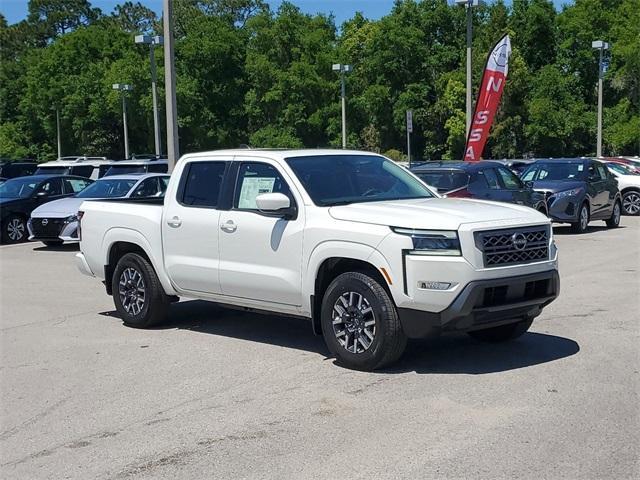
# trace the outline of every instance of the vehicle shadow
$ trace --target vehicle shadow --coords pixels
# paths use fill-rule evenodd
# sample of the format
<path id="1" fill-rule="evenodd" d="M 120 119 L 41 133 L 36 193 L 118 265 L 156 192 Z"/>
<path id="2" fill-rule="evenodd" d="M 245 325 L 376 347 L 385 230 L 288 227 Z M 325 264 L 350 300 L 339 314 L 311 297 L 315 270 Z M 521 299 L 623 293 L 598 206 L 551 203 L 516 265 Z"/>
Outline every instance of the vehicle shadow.
<path id="1" fill-rule="evenodd" d="M 579 345 L 571 339 L 540 333 L 527 333 L 518 340 L 503 344 L 487 344 L 476 341 L 464 334 L 449 335 L 431 339 L 410 341 L 401 360 L 389 369 L 382 370 L 376 373 L 388 374 L 412 372 L 423 374 L 480 374 L 493 373 L 517 369 L 554 361 L 576 354 L 580 349 Z M 303 319 L 270 314 L 261 314 L 228 308 L 209 302 L 194 300 L 172 304 L 168 322 L 155 329 L 183 329 L 213 335 L 241 339 L 316 353 L 328 359 L 330 355 L 321 336 L 313 335 L 309 322 Z M 109 317 L 115 317 L 115 311 L 100 313 Z"/>
<path id="2" fill-rule="evenodd" d="M 570 225 L 553 225 L 553 233 L 556 235 L 571 235 L 578 236 L 587 235 L 591 233 L 596 233 L 608 231 L 613 230 L 605 225 L 601 226 L 589 225 L 585 233 L 581 234 L 573 233 Z M 623 229 L 627 227 L 623 225 L 619 225 L 616 229 Z"/>
<path id="3" fill-rule="evenodd" d="M 57 246 L 47 246 L 41 243 L 40 242 L 39 246 L 34 246 L 33 251 L 40 252 L 64 252 L 79 251 L 79 243 L 70 243 Z"/>

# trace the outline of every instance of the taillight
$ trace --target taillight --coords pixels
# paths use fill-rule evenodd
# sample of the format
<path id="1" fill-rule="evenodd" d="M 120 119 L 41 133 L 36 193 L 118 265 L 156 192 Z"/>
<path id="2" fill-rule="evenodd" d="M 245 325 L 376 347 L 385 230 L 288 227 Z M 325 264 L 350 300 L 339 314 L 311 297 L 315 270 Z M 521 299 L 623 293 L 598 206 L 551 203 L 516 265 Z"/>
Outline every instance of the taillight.
<path id="1" fill-rule="evenodd" d="M 84 213 L 83 211 L 78 211 L 77 216 L 78 228 L 77 226 L 78 240 L 80 241 L 82 240 L 81 229 L 81 221 L 83 217 Z"/>
<path id="2" fill-rule="evenodd" d="M 446 194 L 447 197 L 467 198 L 471 198 L 474 196 L 467 189 L 466 187 L 460 189 L 454 190 Z"/>

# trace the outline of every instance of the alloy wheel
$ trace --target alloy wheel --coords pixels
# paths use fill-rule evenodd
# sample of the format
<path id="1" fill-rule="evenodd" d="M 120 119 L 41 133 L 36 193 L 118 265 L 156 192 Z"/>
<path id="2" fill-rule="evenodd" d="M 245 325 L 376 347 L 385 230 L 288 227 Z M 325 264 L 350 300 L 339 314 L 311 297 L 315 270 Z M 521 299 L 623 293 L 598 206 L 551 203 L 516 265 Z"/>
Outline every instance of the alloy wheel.
<path id="1" fill-rule="evenodd" d="M 25 231 L 25 227 L 24 223 L 21 219 L 17 218 L 13 218 L 7 225 L 7 234 L 10 240 L 14 242 L 17 242 L 23 239 Z"/>
<path id="2" fill-rule="evenodd" d="M 640 211 L 640 193 L 632 192 L 625 195 L 623 199 L 623 207 L 626 214 L 633 215 L 637 215 Z"/>
<path id="3" fill-rule="evenodd" d="M 586 230 L 588 225 L 588 212 L 586 207 L 581 208 L 580 216 L 580 220 L 581 230 Z"/>
<path id="4" fill-rule="evenodd" d="M 620 206 L 618 202 L 617 201 L 614 205 L 613 217 L 614 223 L 617 226 L 620 222 L 621 213 Z"/>
<path id="5" fill-rule="evenodd" d="M 138 315 L 144 307 L 146 296 L 146 290 L 144 280 L 141 274 L 135 268 L 129 267 L 122 272 L 119 281 L 119 296 L 123 307 L 128 314 L 133 315 Z"/>
<path id="6" fill-rule="evenodd" d="M 374 340 L 376 332 L 376 322 L 372 307 L 367 299 L 359 293 L 351 291 L 343 294 L 338 298 L 334 305 L 332 313 L 333 329 L 336 338 L 342 347 L 351 353 L 357 354 L 362 353 L 369 349 Z"/>

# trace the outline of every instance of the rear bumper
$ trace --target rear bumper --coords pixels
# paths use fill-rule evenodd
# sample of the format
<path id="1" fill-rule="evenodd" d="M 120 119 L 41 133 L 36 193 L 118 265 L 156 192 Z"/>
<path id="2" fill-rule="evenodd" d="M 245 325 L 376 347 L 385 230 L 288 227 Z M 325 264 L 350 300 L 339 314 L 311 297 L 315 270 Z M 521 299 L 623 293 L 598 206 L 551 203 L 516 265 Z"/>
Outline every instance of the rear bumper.
<path id="1" fill-rule="evenodd" d="M 89 266 L 83 253 L 79 251 L 75 256 L 76 265 L 80 272 L 88 276 L 94 277 L 95 276 Z"/>
<path id="2" fill-rule="evenodd" d="M 559 294 L 560 284 L 558 272 L 554 269 L 545 272 L 488 280 L 473 281 L 465 286 L 450 306 L 439 313 L 435 313 L 400 307 L 398 311 L 404 333 L 410 338 L 423 338 L 451 331 L 466 331 L 493 327 L 527 318 L 533 318 L 539 315 L 544 307 L 552 302 Z"/>

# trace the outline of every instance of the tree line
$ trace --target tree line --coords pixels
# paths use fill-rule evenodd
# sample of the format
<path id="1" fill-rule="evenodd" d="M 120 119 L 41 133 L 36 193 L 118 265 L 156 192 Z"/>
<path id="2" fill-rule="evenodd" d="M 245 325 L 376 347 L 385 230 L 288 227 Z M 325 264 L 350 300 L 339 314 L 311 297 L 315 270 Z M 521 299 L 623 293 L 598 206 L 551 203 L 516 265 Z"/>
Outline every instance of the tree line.
<path id="1" fill-rule="evenodd" d="M 388 15 L 373 21 L 358 13 L 339 26 L 332 15 L 309 15 L 286 1 L 275 11 L 261 0 L 175 0 L 176 58 L 178 118 L 181 152 L 251 145 L 255 147 L 337 147 L 341 145 L 340 84 L 331 64 L 344 62 L 354 67 L 347 77 L 348 147 L 384 152 L 401 159 L 406 145 L 405 110 L 413 110 L 412 154 L 421 159 L 462 159 L 465 140 L 465 10 L 442 0 L 397 0 Z M 578 0 L 556 12 L 550 0 L 514 0 L 510 6 L 499 0 L 473 10 L 473 84 L 477 90 L 488 52 L 503 34 L 510 33 L 513 49 L 505 92 L 483 157 L 492 158 L 595 155 L 598 54 L 591 46 L 593 39 L 610 42 L 604 85 L 604 151 L 606 155 L 638 155 L 640 151 L 640 0 Z M 0 14 L 0 157 L 50 159 L 56 156 L 56 109 L 60 113 L 63 153 L 123 157 L 121 102 L 113 83 L 128 83 L 134 87 L 128 95 L 129 141 L 133 152 L 153 152 L 154 139 L 148 46 L 134 44 L 135 34 L 162 34 L 162 20 L 142 4 L 125 1 L 108 14 L 92 7 L 88 0 L 29 0 L 27 19 L 11 25 Z M 162 49 L 157 50 L 160 100 L 164 101 Z"/>

